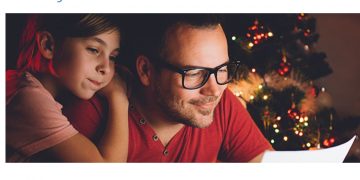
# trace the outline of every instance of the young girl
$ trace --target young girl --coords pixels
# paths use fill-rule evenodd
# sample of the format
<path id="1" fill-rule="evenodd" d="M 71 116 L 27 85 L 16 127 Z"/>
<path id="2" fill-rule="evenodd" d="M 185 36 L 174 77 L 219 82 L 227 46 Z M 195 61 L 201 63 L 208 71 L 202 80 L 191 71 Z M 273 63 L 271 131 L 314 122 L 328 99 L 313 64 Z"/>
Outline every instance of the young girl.
<path id="1" fill-rule="evenodd" d="M 37 161 L 94 162 L 123 162 L 127 161 L 128 137 L 128 102 L 125 82 L 115 75 L 114 69 L 119 51 L 120 41 L 120 32 L 117 25 L 113 22 L 111 18 L 104 15 L 84 14 L 45 14 L 30 16 L 20 44 L 20 52 L 17 64 L 17 70 L 7 71 L 6 76 L 6 156 L 7 162 Z M 97 146 L 76 130 L 62 113 L 62 106 L 55 99 L 67 90 L 81 99 L 90 99 L 97 91 L 106 98 L 109 106 L 108 119 L 106 130 Z"/>

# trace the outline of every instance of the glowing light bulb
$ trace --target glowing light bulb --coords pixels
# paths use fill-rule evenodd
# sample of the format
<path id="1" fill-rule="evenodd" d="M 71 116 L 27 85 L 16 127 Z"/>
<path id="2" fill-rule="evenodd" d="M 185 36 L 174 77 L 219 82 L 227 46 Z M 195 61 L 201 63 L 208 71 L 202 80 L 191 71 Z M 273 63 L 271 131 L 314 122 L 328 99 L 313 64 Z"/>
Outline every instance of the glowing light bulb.
<path id="1" fill-rule="evenodd" d="M 275 129 L 275 133 L 279 133 L 279 129 Z"/>
<path id="2" fill-rule="evenodd" d="M 263 97 L 264 100 L 267 100 L 268 98 L 267 94 L 266 96 L 265 94 Z"/>
<path id="3" fill-rule="evenodd" d="M 272 144 L 276 142 L 274 141 L 276 140 L 272 139 L 270 141 Z"/>
<path id="4" fill-rule="evenodd" d="M 254 45 L 251 41 L 248 45 L 250 48 L 254 46 Z"/>
<path id="5" fill-rule="evenodd" d="M 239 92 L 235 92 L 235 94 L 238 98 L 240 95 L 240 93 Z"/>
<path id="6" fill-rule="evenodd" d="M 264 88 L 263 87 L 261 84 L 257 87 L 260 89 Z"/>
<path id="7" fill-rule="evenodd" d="M 305 121 L 304 126 L 308 126 L 308 123 L 306 122 Z"/>
<path id="8" fill-rule="evenodd" d="M 281 120 L 281 116 L 277 116 L 276 120 L 280 121 Z"/>
<path id="9" fill-rule="evenodd" d="M 251 94 L 250 99 L 253 100 L 254 98 L 253 94 L 252 96 Z"/>
<path id="10" fill-rule="evenodd" d="M 309 46 L 307 45 L 305 45 L 304 48 L 307 52 L 309 50 Z"/>
<path id="11" fill-rule="evenodd" d="M 251 72 L 255 73 L 257 71 L 255 70 L 257 69 L 253 68 L 252 67 Z"/>
<path id="12" fill-rule="evenodd" d="M 232 40 L 236 40 L 236 36 L 232 36 Z"/>
<path id="13" fill-rule="evenodd" d="M 304 118 L 302 117 L 301 116 L 299 122 L 302 122 L 300 123 L 304 122 Z"/>
<path id="14" fill-rule="evenodd" d="M 308 121 L 308 116 L 305 116 L 304 119 L 306 121 Z"/>
<path id="15" fill-rule="evenodd" d="M 321 90 L 323 92 L 325 92 L 325 87 L 322 87 Z"/>
<path id="16" fill-rule="evenodd" d="M 311 143 L 308 142 L 307 144 L 306 142 L 306 146 L 309 147 L 311 146 Z"/>
<path id="17" fill-rule="evenodd" d="M 273 124 L 273 128 L 277 128 L 279 126 L 277 124 Z"/>
<path id="18" fill-rule="evenodd" d="M 303 132 L 299 132 L 298 136 L 299 134 L 299 136 L 303 136 Z"/>
<path id="19" fill-rule="evenodd" d="M 283 139 L 284 141 L 288 141 L 288 137 L 286 136 L 284 136 Z"/>
<path id="20" fill-rule="evenodd" d="M 271 37 L 273 36 L 273 33 L 272 32 L 268 32 L 268 36 Z"/>

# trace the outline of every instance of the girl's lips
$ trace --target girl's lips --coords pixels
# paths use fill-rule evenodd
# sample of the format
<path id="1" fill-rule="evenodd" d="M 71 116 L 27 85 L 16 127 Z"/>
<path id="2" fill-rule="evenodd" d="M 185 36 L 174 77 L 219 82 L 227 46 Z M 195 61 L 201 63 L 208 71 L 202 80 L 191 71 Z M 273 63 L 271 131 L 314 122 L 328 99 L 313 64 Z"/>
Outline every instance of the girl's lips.
<path id="1" fill-rule="evenodd" d="M 101 82 L 90 79 L 88 79 L 91 83 L 97 86 L 100 86 L 102 83 Z"/>

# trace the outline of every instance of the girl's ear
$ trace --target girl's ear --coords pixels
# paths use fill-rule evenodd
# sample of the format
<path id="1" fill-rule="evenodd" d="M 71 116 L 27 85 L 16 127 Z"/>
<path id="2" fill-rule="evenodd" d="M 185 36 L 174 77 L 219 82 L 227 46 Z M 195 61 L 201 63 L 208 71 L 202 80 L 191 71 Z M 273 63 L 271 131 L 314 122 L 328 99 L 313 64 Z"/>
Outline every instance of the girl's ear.
<path id="1" fill-rule="evenodd" d="M 53 59 L 54 55 L 54 50 L 55 44 L 53 36 L 49 32 L 45 31 L 41 31 L 36 33 L 36 42 L 38 46 L 38 48 L 40 52 L 44 58 L 49 60 Z"/>
<path id="2" fill-rule="evenodd" d="M 136 68 L 139 78 L 140 82 L 145 86 L 149 86 L 151 82 L 151 74 L 152 76 L 151 65 L 152 67 L 151 63 L 147 57 L 143 55 L 141 55 L 136 58 Z"/>

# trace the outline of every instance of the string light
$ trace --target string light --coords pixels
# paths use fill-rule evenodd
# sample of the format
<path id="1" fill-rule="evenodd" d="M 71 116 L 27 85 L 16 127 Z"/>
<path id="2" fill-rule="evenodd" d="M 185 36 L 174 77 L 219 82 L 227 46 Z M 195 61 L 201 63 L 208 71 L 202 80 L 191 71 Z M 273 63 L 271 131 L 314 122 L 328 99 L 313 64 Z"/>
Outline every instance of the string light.
<path id="1" fill-rule="evenodd" d="M 307 52 L 309 50 L 309 46 L 307 45 L 305 45 L 304 48 Z"/>
<path id="2" fill-rule="evenodd" d="M 309 147 L 311 146 L 311 143 L 308 142 L 307 144 L 306 142 L 306 146 Z"/>
<path id="3" fill-rule="evenodd" d="M 281 120 L 281 116 L 277 116 L 276 120 L 280 121 Z"/>
<path id="4" fill-rule="evenodd" d="M 284 136 L 283 139 L 284 141 L 288 141 L 288 137 L 286 136 Z"/>
<path id="5" fill-rule="evenodd" d="M 269 141 L 273 144 L 276 142 L 274 141 L 276 140 L 272 139 Z"/>
<path id="6" fill-rule="evenodd" d="M 304 119 L 306 121 L 308 121 L 308 116 L 305 116 Z"/>
<path id="7" fill-rule="evenodd" d="M 275 133 L 279 133 L 279 129 L 275 129 Z"/>
<path id="8" fill-rule="evenodd" d="M 277 124 L 273 124 L 273 128 L 277 128 L 278 127 Z"/>
<path id="9" fill-rule="evenodd" d="M 308 123 L 306 122 L 305 121 L 304 126 L 308 126 Z"/>
<path id="10" fill-rule="evenodd" d="M 252 96 L 251 94 L 250 99 L 253 100 L 254 98 L 253 94 Z"/>
<path id="11" fill-rule="evenodd" d="M 267 94 L 266 96 L 265 94 L 263 97 L 263 100 L 267 100 L 268 98 Z"/>
<path id="12" fill-rule="evenodd" d="M 260 89 L 264 88 L 263 87 L 261 84 L 257 87 Z"/>
<path id="13" fill-rule="evenodd" d="M 236 36 L 232 36 L 232 39 L 233 41 L 236 40 Z"/>
<path id="14" fill-rule="evenodd" d="M 255 73 L 257 71 L 255 70 L 257 69 L 253 68 L 252 67 L 251 72 Z"/>
<path id="15" fill-rule="evenodd" d="M 325 87 L 322 87 L 321 90 L 323 92 L 325 92 Z"/>
<path id="16" fill-rule="evenodd" d="M 299 121 L 300 123 L 304 122 L 304 118 L 302 117 L 300 117 Z"/>
<path id="17" fill-rule="evenodd" d="M 254 45 L 251 41 L 248 45 L 251 49 Z"/>

